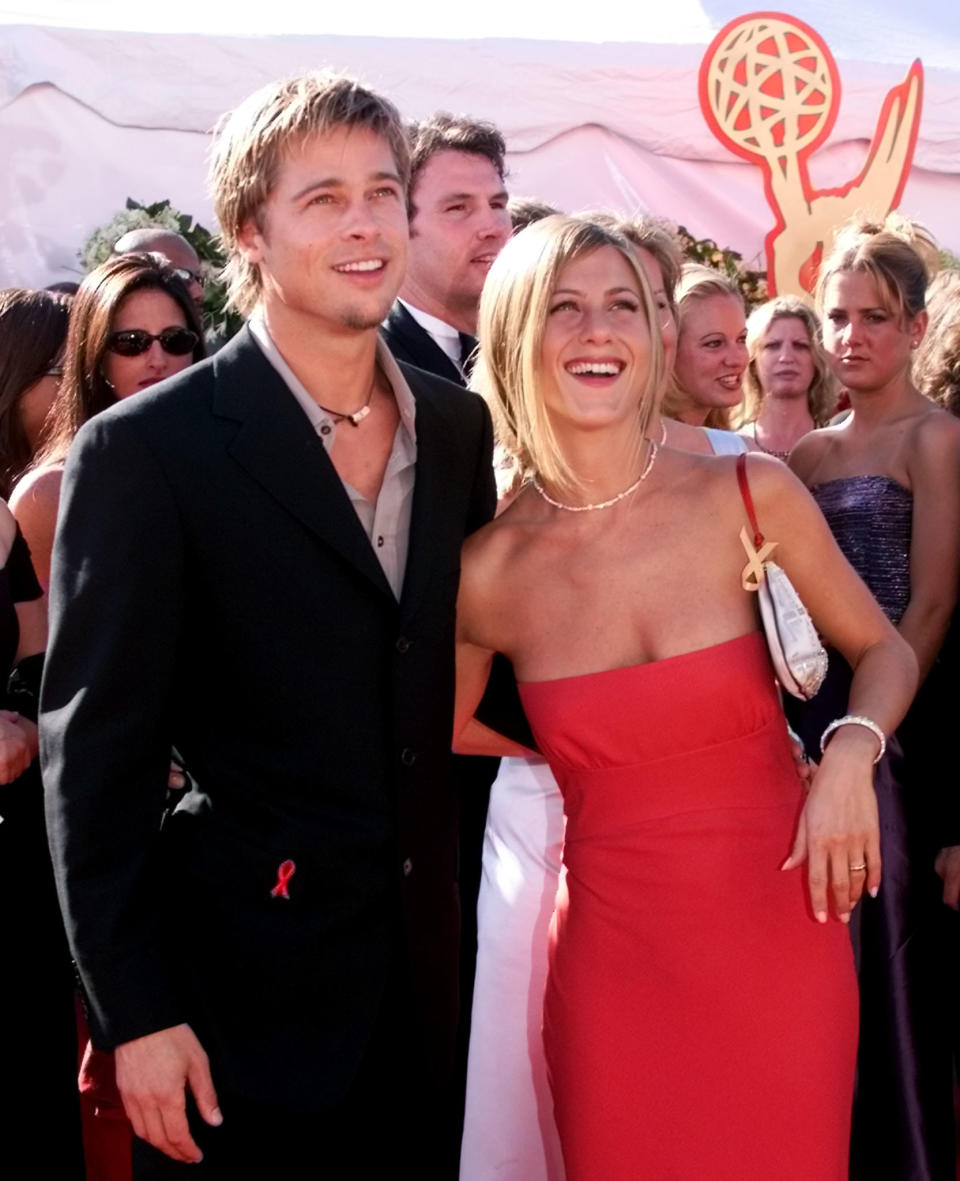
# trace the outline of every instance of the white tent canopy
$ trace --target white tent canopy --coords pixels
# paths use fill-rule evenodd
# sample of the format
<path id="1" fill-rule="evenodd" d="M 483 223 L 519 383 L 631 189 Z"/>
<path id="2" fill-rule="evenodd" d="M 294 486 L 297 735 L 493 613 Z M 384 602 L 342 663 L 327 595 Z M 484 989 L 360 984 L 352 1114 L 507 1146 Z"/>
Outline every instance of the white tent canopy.
<path id="1" fill-rule="evenodd" d="M 353 72 L 388 93 L 410 117 L 445 109 L 491 119 L 501 127 L 509 145 L 510 191 L 543 198 L 568 210 L 595 207 L 659 213 L 762 264 L 763 237 L 773 224 L 757 167 L 735 158 L 712 136 L 699 109 L 696 74 L 709 39 L 729 20 L 751 9 L 729 2 L 680 0 L 653 22 L 636 3 L 611 27 L 609 12 L 601 35 L 639 39 L 595 42 L 572 39 L 587 21 L 540 15 L 554 39 L 404 37 L 276 33 L 292 25 L 290 6 L 276 0 L 268 7 L 274 35 L 266 36 L 249 14 L 230 25 L 244 34 L 146 32 L 156 24 L 125 31 L 42 23 L 0 25 L 0 285 L 38 285 L 78 275 L 77 251 L 92 230 L 120 209 L 129 195 L 144 203 L 165 198 L 214 229 L 204 182 L 208 130 L 220 114 L 265 80 L 304 68 L 328 66 Z M 918 56 L 926 73 L 924 108 L 913 168 L 900 207 L 929 226 L 945 246 L 960 252 L 960 19 L 955 0 L 847 2 L 842 11 L 826 0 L 804 1 L 784 8 L 816 28 L 837 58 L 843 89 L 839 118 L 828 142 L 812 159 L 812 181 L 821 188 L 842 185 L 860 170 L 885 95 Z M 73 23 L 95 24 L 105 5 L 72 3 Z M 430 32 L 453 32 L 442 20 L 429 24 Z"/>

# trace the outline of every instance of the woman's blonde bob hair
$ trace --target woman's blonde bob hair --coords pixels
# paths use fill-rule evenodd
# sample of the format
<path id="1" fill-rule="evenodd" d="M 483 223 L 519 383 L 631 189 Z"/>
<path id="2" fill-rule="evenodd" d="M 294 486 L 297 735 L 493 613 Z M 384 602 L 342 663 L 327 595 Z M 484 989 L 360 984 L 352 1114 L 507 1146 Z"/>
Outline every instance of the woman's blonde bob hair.
<path id="1" fill-rule="evenodd" d="M 530 225 L 508 241 L 490 268 L 481 297 L 478 332 L 480 351 L 472 382 L 490 407 L 499 444 L 518 462 L 522 480 L 537 475 L 563 492 L 583 491 L 582 484 L 567 462 L 552 426 L 543 396 L 542 347 L 552 296 L 563 268 L 600 248 L 612 247 L 625 259 L 636 279 L 651 343 L 651 362 L 638 395 L 637 443 L 638 453 L 655 408 L 663 374 L 663 353 L 658 314 L 644 269 L 630 241 L 603 219 L 554 215 Z"/>
<path id="2" fill-rule="evenodd" d="M 822 345 L 821 324 L 816 312 L 798 296 L 784 295 L 770 300 L 754 309 L 747 320 L 747 343 L 749 362 L 744 378 L 744 397 L 737 427 L 757 420 L 764 396 L 757 369 L 756 362 L 768 331 L 775 320 L 794 319 L 803 322 L 809 339 L 814 370 L 814 377 L 807 394 L 808 407 L 816 427 L 823 427 L 828 423 L 835 409 L 837 398 L 836 383 L 828 364 Z"/>
<path id="3" fill-rule="evenodd" d="M 685 313 L 693 303 L 715 296 L 724 296 L 735 299 L 745 311 L 743 296 L 735 281 L 722 273 L 697 263 L 687 263 L 682 268 L 675 291 L 678 325 L 678 352 L 684 329 Z M 688 400 L 680 384 L 675 370 L 675 379 L 664 395 L 662 411 L 666 417 L 679 419 Z M 713 408 L 703 425 L 709 428 L 731 430 L 731 410 L 724 408 Z"/>

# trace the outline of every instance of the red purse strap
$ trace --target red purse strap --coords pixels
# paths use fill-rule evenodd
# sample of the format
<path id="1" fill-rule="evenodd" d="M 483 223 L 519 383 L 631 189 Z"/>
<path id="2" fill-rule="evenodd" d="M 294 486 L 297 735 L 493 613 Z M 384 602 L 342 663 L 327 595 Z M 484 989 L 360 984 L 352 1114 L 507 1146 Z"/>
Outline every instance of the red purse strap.
<path id="1" fill-rule="evenodd" d="M 746 472 L 746 453 L 741 453 L 737 458 L 736 468 L 739 487 L 749 521 L 754 533 L 754 546 L 758 551 L 764 543 L 764 537 L 759 529 Z"/>

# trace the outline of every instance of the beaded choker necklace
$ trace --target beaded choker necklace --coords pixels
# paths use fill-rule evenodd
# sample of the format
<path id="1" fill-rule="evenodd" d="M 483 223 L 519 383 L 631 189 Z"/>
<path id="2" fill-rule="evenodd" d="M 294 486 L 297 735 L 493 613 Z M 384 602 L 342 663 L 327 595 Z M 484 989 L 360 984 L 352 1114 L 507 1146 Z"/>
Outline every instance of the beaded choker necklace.
<path id="1" fill-rule="evenodd" d="M 553 507 L 566 511 L 573 512 L 599 511 L 613 506 L 633 493 L 647 477 L 652 469 L 660 447 L 655 441 L 649 441 L 648 459 L 639 477 L 627 488 L 615 496 L 605 501 L 586 505 L 568 505 L 553 499 L 549 496 L 540 483 L 537 477 L 533 478 L 532 482 L 535 489 L 544 500 Z"/>
<path id="2" fill-rule="evenodd" d="M 789 450 L 782 451 L 765 447 L 760 441 L 758 435 L 756 422 L 753 423 L 753 439 L 760 451 L 786 462 L 789 458 L 791 451 Z"/>

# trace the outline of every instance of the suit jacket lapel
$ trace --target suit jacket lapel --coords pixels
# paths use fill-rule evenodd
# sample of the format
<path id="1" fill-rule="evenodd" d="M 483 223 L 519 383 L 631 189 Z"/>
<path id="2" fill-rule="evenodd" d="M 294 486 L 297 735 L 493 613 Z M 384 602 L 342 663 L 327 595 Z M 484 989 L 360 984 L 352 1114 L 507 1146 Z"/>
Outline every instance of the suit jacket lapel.
<path id="1" fill-rule="evenodd" d="M 394 601 L 393 593 L 341 481 L 317 434 L 276 371 L 245 329 L 213 359 L 216 377 L 213 412 L 241 423 L 229 450 L 234 459 L 289 512 Z"/>
<path id="2" fill-rule="evenodd" d="M 465 385 L 462 373 L 437 344 L 429 333 L 415 320 L 401 303 L 396 302 L 390 312 L 387 323 L 390 332 L 396 336 L 408 355 L 399 358 L 432 373 L 452 381 L 461 386 Z"/>
<path id="3" fill-rule="evenodd" d="M 457 470 L 459 456 L 451 443 L 450 436 L 435 408 L 427 399 L 417 396 L 417 389 L 408 371 L 406 375 L 417 400 L 416 428 L 417 438 L 416 478 L 413 501 L 407 562 L 401 598 L 401 610 L 404 620 L 412 617 L 431 578 L 447 572 L 436 568 L 437 543 L 445 541 L 440 535 L 451 518 L 447 508 L 449 476 Z"/>

